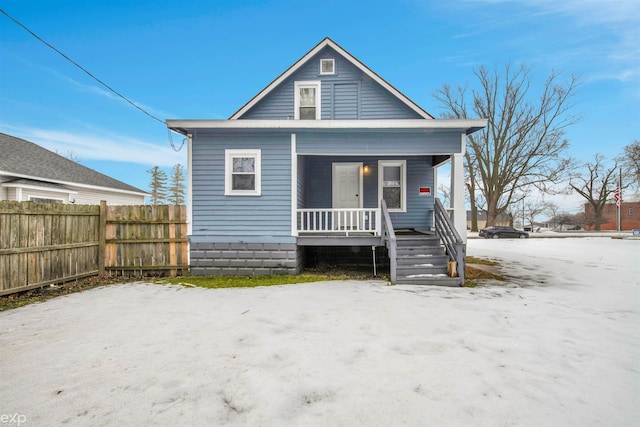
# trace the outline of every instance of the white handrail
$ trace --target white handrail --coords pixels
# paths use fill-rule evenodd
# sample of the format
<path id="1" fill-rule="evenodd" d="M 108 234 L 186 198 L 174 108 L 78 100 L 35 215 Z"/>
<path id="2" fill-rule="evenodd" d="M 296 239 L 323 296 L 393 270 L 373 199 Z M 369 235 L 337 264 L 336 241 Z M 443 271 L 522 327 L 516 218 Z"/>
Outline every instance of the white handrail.
<path id="1" fill-rule="evenodd" d="M 390 279 L 392 284 L 396 284 L 397 276 L 397 245 L 395 232 L 391 221 L 386 202 L 384 199 L 381 199 L 381 210 L 383 217 L 382 227 L 383 229 L 382 236 L 383 242 L 389 251 L 390 265 Z"/>
<path id="2" fill-rule="evenodd" d="M 343 233 L 348 234 L 354 232 L 365 232 L 377 235 L 380 229 L 380 216 L 378 208 L 341 208 L 337 209 L 331 208 L 326 209 L 296 209 L 296 228 L 299 233 Z"/>

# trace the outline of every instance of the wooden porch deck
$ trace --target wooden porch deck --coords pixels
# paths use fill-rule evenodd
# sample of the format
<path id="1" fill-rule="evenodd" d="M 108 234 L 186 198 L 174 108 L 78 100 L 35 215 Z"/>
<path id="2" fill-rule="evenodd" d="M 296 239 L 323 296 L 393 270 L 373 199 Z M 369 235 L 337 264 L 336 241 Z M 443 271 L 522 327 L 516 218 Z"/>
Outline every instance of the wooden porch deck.
<path id="1" fill-rule="evenodd" d="M 353 231 L 349 230 L 345 231 L 339 231 L 335 230 L 330 232 L 318 232 L 308 233 L 300 232 L 297 237 L 297 242 L 299 246 L 384 246 L 383 237 L 373 232 Z M 435 232 L 431 231 L 424 231 L 412 229 L 395 229 L 396 236 L 406 236 L 407 238 L 416 237 L 435 236 Z"/>

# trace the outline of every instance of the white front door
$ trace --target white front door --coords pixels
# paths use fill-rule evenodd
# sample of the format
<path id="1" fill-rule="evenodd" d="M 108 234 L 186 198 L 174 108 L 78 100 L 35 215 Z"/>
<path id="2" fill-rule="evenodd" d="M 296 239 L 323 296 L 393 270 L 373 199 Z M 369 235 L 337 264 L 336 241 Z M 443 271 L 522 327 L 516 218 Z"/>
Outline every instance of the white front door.
<path id="1" fill-rule="evenodd" d="M 358 208 L 362 207 L 362 199 L 361 194 L 362 190 L 361 179 L 361 163 L 333 163 L 333 208 Z"/>
<path id="2" fill-rule="evenodd" d="M 333 172 L 332 201 L 334 209 L 356 209 L 362 207 L 362 193 L 363 189 L 361 175 L 362 167 L 362 163 L 333 163 Z M 338 229 L 350 230 L 361 228 L 357 226 L 362 220 L 357 213 L 342 212 L 334 215 L 333 228 Z"/>

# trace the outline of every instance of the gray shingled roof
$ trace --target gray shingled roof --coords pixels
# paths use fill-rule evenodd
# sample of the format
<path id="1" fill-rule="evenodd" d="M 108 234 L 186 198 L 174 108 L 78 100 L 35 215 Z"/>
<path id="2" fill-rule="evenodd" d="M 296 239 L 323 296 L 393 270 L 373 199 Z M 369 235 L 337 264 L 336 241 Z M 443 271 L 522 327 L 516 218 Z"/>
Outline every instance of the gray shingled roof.
<path id="1" fill-rule="evenodd" d="M 25 185 L 29 185 L 60 190 L 69 191 L 73 191 L 63 185 L 53 183 L 45 181 L 31 180 L 33 179 L 17 178 L 19 179 L 14 179 L 4 182 L 3 184 Z"/>
<path id="2" fill-rule="evenodd" d="M 34 143 L 2 133 L 0 133 L 0 173 L 5 173 L 11 175 L 27 176 L 41 180 L 49 180 L 60 182 L 82 184 L 106 188 L 143 193 L 147 193 L 137 188 L 86 167 L 48 150 Z"/>

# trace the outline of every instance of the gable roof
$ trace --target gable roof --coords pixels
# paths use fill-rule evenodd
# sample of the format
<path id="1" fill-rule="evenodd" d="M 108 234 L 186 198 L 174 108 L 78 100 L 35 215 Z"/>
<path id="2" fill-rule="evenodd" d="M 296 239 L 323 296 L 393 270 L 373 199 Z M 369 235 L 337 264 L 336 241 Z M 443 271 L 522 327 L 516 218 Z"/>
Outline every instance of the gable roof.
<path id="1" fill-rule="evenodd" d="M 272 91 L 285 80 L 309 61 L 310 59 L 324 48 L 328 46 L 335 50 L 339 54 L 373 80 L 379 84 L 415 112 L 425 119 L 435 119 L 432 116 L 377 74 L 370 69 L 360 61 L 333 41 L 328 37 L 326 37 L 306 54 L 262 90 L 231 116 L 230 120 L 238 119 Z"/>
<path id="2" fill-rule="evenodd" d="M 72 184 L 78 186 L 100 188 L 121 192 L 134 193 L 141 195 L 148 195 L 144 191 L 91 169 L 77 163 L 44 148 L 32 142 L 2 133 L 0 133 L 0 175 L 6 175 L 19 178 L 24 178 L 37 181 L 46 181 L 57 184 L 67 185 Z"/>

